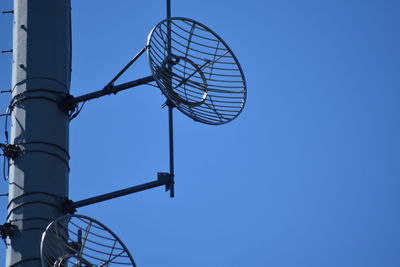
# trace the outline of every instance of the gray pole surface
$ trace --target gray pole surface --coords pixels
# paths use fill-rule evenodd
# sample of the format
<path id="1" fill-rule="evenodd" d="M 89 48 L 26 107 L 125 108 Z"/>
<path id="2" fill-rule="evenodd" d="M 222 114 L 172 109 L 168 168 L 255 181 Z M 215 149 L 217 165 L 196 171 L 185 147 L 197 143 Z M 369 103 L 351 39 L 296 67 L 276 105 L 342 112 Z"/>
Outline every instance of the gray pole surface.
<path id="1" fill-rule="evenodd" d="M 16 144 L 21 149 L 17 157 L 10 161 L 9 200 L 7 220 L 18 227 L 18 232 L 7 240 L 6 267 L 32 267 L 41 266 L 40 257 L 40 239 L 42 233 L 49 222 L 60 215 L 61 198 L 68 196 L 69 157 L 68 152 L 69 124 L 68 115 L 62 112 L 57 103 L 60 96 L 69 92 L 71 63 L 70 6 L 70 0 L 14 0 L 13 60 L 12 87 L 13 104 L 11 119 L 11 143 Z"/>

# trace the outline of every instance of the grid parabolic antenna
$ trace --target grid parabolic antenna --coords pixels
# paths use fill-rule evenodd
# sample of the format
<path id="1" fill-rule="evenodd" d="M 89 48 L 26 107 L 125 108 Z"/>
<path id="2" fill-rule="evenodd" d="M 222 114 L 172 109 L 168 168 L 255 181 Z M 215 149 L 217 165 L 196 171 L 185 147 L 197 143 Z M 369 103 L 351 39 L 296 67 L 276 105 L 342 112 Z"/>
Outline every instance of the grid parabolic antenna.
<path id="1" fill-rule="evenodd" d="M 43 267 L 63 267 L 67 266 L 74 267 L 100 267 L 123 266 L 136 266 L 131 255 L 125 246 L 117 236 L 108 228 L 99 222 L 91 218 L 81 215 L 66 215 L 55 220 L 49 224 L 42 236 L 41 247 L 41 259 Z"/>
<path id="2" fill-rule="evenodd" d="M 177 17 L 164 20 L 155 26 L 149 35 L 147 44 L 149 63 L 154 78 L 158 86 L 166 97 L 182 112 L 193 119 L 200 122 L 217 125 L 226 123 L 234 119 L 242 112 L 246 99 L 246 81 L 241 67 L 236 57 L 226 43 L 215 33 L 210 29 L 202 24 L 191 19 Z"/>

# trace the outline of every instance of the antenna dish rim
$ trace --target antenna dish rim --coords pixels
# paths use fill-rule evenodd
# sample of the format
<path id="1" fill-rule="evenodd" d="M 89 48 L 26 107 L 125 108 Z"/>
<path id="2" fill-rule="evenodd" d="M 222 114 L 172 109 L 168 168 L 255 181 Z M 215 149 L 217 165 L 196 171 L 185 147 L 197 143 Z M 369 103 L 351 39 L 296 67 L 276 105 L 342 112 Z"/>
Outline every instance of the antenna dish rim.
<path id="1" fill-rule="evenodd" d="M 129 250 L 128 249 L 118 236 L 110 229 L 102 223 L 90 217 L 84 215 L 76 214 L 68 214 L 56 218 L 47 225 L 46 230 L 42 233 L 40 247 L 40 255 L 41 263 L 42 267 L 49 267 L 46 264 L 43 251 L 44 249 L 43 245 L 46 237 L 46 233 L 48 233 L 48 231 L 54 224 L 59 222 L 62 221 L 67 221 L 69 222 L 72 218 L 76 218 L 85 219 L 92 223 L 96 224 L 101 227 L 111 235 L 121 246 L 122 247 L 129 258 L 134 267 L 136 267 L 136 264 Z"/>

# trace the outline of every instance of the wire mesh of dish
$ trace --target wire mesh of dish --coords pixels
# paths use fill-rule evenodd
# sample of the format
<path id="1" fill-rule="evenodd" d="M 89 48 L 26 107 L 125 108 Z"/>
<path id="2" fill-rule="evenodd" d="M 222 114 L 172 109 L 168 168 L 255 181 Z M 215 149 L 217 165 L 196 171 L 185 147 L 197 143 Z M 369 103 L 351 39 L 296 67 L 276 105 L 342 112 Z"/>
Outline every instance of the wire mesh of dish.
<path id="1" fill-rule="evenodd" d="M 105 226 L 99 222 L 91 218 L 80 215 L 68 215 L 59 218 L 51 222 L 42 236 L 41 247 L 41 259 L 43 267 L 64 267 L 69 266 L 78 267 L 100 267 L 123 266 L 136 266 L 131 255 L 125 246 L 117 236 Z"/>
<path id="2" fill-rule="evenodd" d="M 150 67 L 157 84 L 167 98 L 180 110 L 194 120 L 208 124 L 224 124 L 234 119 L 242 112 L 246 99 L 246 81 L 239 62 L 227 44 L 213 31 L 200 23 L 186 18 L 172 18 L 159 22 L 151 32 L 148 39 L 148 54 Z"/>

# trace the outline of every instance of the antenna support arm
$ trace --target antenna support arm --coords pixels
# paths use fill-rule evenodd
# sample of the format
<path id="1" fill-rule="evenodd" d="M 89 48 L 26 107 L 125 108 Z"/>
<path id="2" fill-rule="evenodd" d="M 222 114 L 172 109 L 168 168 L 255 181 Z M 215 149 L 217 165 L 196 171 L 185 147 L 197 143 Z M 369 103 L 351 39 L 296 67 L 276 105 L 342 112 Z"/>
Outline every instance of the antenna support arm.
<path id="1" fill-rule="evenodd" d="M 63 111 L 71 111 L 75 110 L 76 106 L 78 103 L 97 98 L 107 95 L 113 94 L 117 94 L 119 92 L 130 88 L 149 83 L 155 80 L 152 75 L 132 81 L 118 85 L 108 84 L 103 89 L 90 93 L 76 97 L 70 96 L 64 97 L 60 104 Z"/>
<path id="2" fill-rule="evenodd" d="M 105 194 L 89 198 L 75 202 L 69 200 L 65 200 L 63 204 L 63 209 L 64 213 L 75 213 L 76 209 L 82 207 L 108 200 L 123 196 L 130 194 L 139 192 L 153 188 L 165 185 L 166 187 L 166 191 L 170 190 L 172 179 L 173 179 L 169 173 L 158 173 L 158 177 L 157 180 L 139 185 L 120 190 Z"/>

